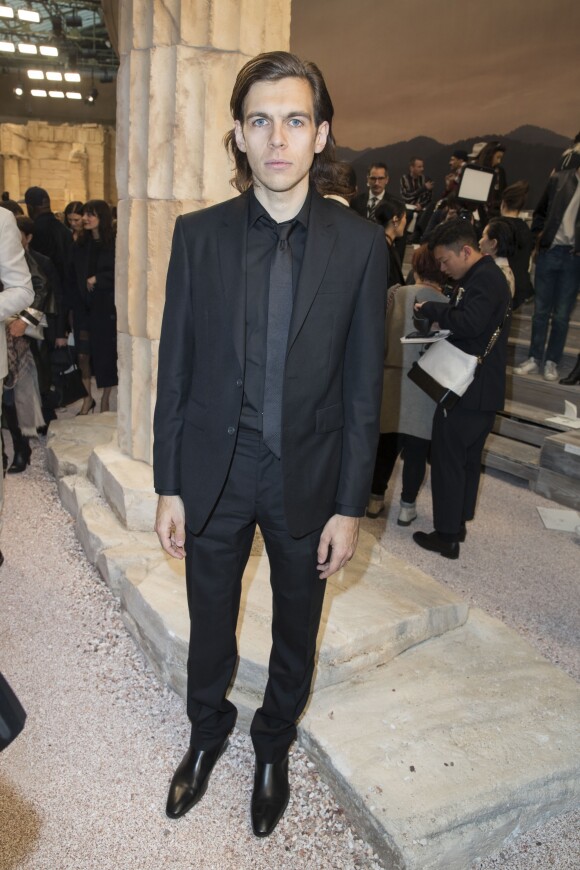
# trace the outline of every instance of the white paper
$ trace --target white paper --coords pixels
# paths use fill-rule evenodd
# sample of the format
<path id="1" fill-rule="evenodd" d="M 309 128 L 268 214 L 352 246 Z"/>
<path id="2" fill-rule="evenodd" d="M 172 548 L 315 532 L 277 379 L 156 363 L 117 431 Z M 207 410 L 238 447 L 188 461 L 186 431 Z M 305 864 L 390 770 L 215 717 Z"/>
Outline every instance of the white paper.
<path id="1" fill-rule="evenodd" d="M 580 419 L 578 419 L 578 415 L 577 406 L 568 400 L 564 400 L 564 414 L 553 417 L 546 418 L 546 422 L 550 422 L 565 426 L 569 428 L 580 429 Z"/>
<path id="2" fill-rule="evenodd" d="M 440 330 L 427 336 L 413 336 L 413 332 L 407 336 L 399 338 L 402 344 L 428 344 L 436 342 L 446 338 L 452 332 L 449 330 Z"/>
<path id="3" fill-rule="evenodd" d="M 547 529 L 571 532 L 575 531 L 580 522 L 580 516 L 577 511 L 569 510 L 548 508 L 537 506 L 537 510 L 544 524 Z"/>

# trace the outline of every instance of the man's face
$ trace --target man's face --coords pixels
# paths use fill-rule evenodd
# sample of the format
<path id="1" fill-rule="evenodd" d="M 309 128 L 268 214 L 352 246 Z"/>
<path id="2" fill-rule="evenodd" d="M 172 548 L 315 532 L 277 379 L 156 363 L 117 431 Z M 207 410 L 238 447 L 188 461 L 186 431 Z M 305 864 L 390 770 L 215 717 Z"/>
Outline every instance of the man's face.
<path id="1" fill-rule="evenodd" d="M 367 184 L 369 189 L 373 196 L 380 196 L 383 192 L 388 182 L 389 177 L 385 169 L 372 166 L 367 177 Z"/>
<path id="2" fill-rule="evenodd" d="M 472 250 L 469 246 L 465 245 L 457 252 L 452 248 L 440 245 L 435 247 L 433 253 L 443 273 L 451 278 L 455 280 L 459 280 L 466 274 L 470 267 L 469 260 Z"/>
<path id="3" fill-rule="evenodd" d="M 502 151 L 497 151 L 493 154 L 492 161 L 492 167 L 494 167 L 498 165 L 502 162 L 504 156 L 504 152 Z"/>
<path id="4" fill-rule="evenodd" d="M 289 77 L 273 82 L 256 82 L 250 89 L 244 101 L 244 122 L 235 121 L 235 138 L 238 148 L 247 155 L 248 162 L 252 171 L 255 188 L 275 193 L 290 191 L 302 185 L 306 195 L 309 173 L 315 154 L 321 152 L 326 144 L 329 126 L 327 122 L 323 122 L 317 127 L 315 123 L 312 88 L 306 80 L 295 77 Z"/>
<path id="5" fill-rule="evenodd" d="M 449 165 L 452 171 L 455 172 L 461 167 L 462 163 L 462 161 L 458 158 L 452 155 L 449 161 Z"/>
<path id="6" fill-rule="evenodd" d="M 416 178 L 422 175 L 424 171 L 424 162 L 421 160 L 416 160 L 410 166 L 410 173 L 413 178 Z"/>

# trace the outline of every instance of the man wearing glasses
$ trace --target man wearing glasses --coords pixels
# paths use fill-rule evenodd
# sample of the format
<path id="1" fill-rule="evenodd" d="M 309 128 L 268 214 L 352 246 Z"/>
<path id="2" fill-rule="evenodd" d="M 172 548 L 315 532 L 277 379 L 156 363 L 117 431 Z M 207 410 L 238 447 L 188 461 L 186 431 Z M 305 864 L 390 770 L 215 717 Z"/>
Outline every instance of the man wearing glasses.
<path id="1" fill-rule="evenodd" d="M 374 220 L 376 209 L 383 200 L 386 187 L 389 181 L 389 175 L 387 166 L 383 163 L 371 164 L 367 174 L 367 183 L 368 191 L 360 194 L 352 200 L 351 206 L 358 214 L 370 220 Z"/>

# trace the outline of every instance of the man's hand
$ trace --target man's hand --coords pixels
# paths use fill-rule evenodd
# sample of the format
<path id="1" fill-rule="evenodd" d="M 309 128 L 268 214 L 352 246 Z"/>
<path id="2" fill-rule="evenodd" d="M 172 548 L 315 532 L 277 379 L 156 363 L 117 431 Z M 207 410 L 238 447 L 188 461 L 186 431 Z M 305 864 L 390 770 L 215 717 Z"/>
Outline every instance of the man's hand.
<path id="1" fill-rule="evenodd" d="M 20 337 L 24 335 L 27 326 L 26 322 L 22 320 L 17 318 L 12 321 L 9 326 L 9 331 L 12 337 Z"/>
<path id="2" fill-rule="evenodd" d="M 55 347 L 66 347 L 68 343 L 68 339 L 66 338 L 57 338 L 55 341 Z"/>
<path id="3" fill-rule="evenodd" d="M 317 569 L 320 573 L 320 579 L 326 579 L 341 569 L 353 556 L 357 546 L 360 522 L 359 518 L 335 514 L 328 521 L 322 530 L 318 551 L 318 564 Z"/>
<path id="4" fill-rule="evenodd" d="M 185 519 L 183 502 L 178 495 L 172 496 L 159 496 L 155 526 L 155 530 L 164 551 L 174 558 L 183 559 L 185 555 Z"/>
<path id="5" fill-rule="evenodd" d="M 87 279 L 86 284 L 88 292 L 92 292 L 96 283 L 96 276 L 92 276 Z"/>

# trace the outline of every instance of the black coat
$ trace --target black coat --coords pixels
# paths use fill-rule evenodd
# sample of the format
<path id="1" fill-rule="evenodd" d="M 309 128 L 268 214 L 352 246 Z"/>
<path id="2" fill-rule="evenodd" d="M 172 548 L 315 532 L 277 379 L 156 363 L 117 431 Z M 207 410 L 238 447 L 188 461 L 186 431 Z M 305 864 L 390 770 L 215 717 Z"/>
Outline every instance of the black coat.
<path id="1" fill-rule="evenodd" d="M 116 311 L 114 295 L 115 249 L 114 244 L 106 246 L 89 236 L 84 236 L 81 241 L 74 243 L 69 278 L 68 290 L 75 323 L 75 341 L 78 342 L 80 330 L 88 332 L 92 367 L 99 387 L 108 387 L 117 385 L 117 344 Z M 94 288 L 90 293 L 87 289 L 87 278 L 96 276 Z"/>
<path id="2" fill-rule="evenodd" d="M 485 256 L 478 260 L 460 281 L 455 295 L 449 303 L 426 302 L 420 312 L 432 322 L 438 322 L 442 329 L 450 329 L 452 333 L 450 340 L 466 353 L 478 356 L 483 355 L 496 328 L 501 324 L 510 303 L 510 293 L 505 277 L 491 257 Z M 474 380 L 458 403 L 466 410 L 498 411 L 504 408 L 509 316 L 493 348 L 478 370 Z"/>
<path id="3" fill-rule="evenodd" d="M 383 362 L 386 271 L 386 248 L 382 230 L 313 193 L 305 250 L 292 313 L 285 370 L 282 415 L 282 466 L 286 520 L 291 534 L 297 538 L 322 526 L 340 505 L 349 506 L 353 515 L 362 515 L 368 498 L 378 436 Z M 227 476 L 234 449 L 243 396 L 245 356 L 245 250 L 249 194 L 177 219 L 167 280 L 167 292 L 159 351 L 158 389 L 154 423 L 154 481 L 159 494 L 180 494 L 184 502 L 187 526 L 195 533 L 201 530 L 216 503 Z"/>

